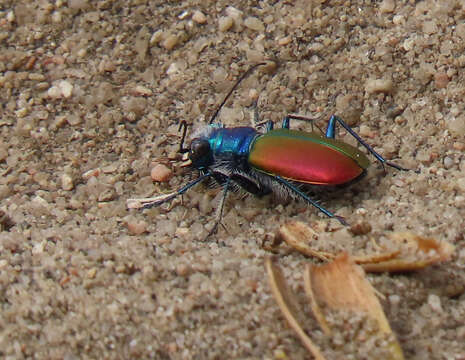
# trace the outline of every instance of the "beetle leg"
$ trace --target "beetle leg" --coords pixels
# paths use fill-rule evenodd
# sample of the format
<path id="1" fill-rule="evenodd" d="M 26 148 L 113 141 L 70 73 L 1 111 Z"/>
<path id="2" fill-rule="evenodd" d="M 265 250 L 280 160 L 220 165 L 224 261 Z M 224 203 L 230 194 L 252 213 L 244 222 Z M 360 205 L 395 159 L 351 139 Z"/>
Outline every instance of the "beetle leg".
<path id="1" fill-rule="evenodd" d="M 269 119 L 266 123 L 266 132 L 268 132 L 272 130 L 274 126 L 273 122 L 270 120 Z"/>
<path id="2" fill-rule="evenodd" d="M 209 172 L 207 172 L 196 179 L 174 192 L 150 198 L 132 199 L 127 199 L 127 207 L 136 209 L 145 208 L 149 208 L 162 205 L 164 203 L 170 201 L 176 197 L 183 194 L 188 190 L 200 182 L 209 177 L 213 175 Z"/>
<path id="3" fill-rule="evenodd" d="M 295 120 L 299 120 L 303 121 L 310 122 L 312 127 L 312 133 L 314 130 L 314 126 L 315 126 L 319 129 L 322 134 L 323 132 L 320 127 L 316 124 L 315 125 L 315 120 L 319 119 L 323 116 L 320 116 L 313 118 L 305 116 L 288 114 L 290 115 L 285 116 L 283 120 L 282 127 L 282 128 L 289 129 L 290 127 L 290 121 L 291 119 Z"/>
<path id="4" fill-rule="evenodd" d="M 412 169 L 404 168 L 398 165 L 387 160 L 378 153 L 368 144 L 348 125 L 339 117 L 335 115 L 332 115 L 329 121 L 328 126 L 326 133 L 326 137 L 334 138 L 335 132 L 335 126 L 336 122 L 338 123 L 350 134 L 363 146 L 382 164 L 384 170 L 385 172 L 385 165 L 387 165 L 401 171 L 409 171 Z"/>
<path id="5" fill-rule="evenodd" d="M 258 101 L 254 100 L 252 105 L 254 112 L 253 123 L 253 127 L 256 129 L 264 125 L 265 125 L 265 132 L 271 131 L 273 129 L 274 125 L 272 121 L 270 120 L 260 121 L 260 119 L 258 107 Z"/>
<path id="6" fill-rule="evenodd" d="M 223 214 L 224 205 L 227 197 L 227 195 L 230 185 L 231 178 L 229 177 L 228 177 L 224 185 L 223 191 L 223 195 L 221 198 L 219 205 L 217 209 L 215 223 L 213 227 L 208 234 L 205 239 L 216 233 L 220 224 L 224 227 L 224 226 L 221 222 Z"/>
<path id="7" fill-rule="evenodd" d="M 260 119 L 258 107 L 258 101 L 256 100 L 254 100 L 252 106 L 253 106 L 254 114 L 254 125 L 258 124 L 260 121 Z"/>
<path id="8" fill-rule="evenodd" d="M 274 176 L 274 180 L 275 179 L 280 183 L 286 187 L 295 194 L 303 199 L 310 204 L 315 207 L 329 217 L 338 220 L 342 225 L 347 226 L 348 226 L 348 224 L 343 217 L 334 214 L 328 210 L 326 209 L 308 196 L 291 183 L 279 176 Z"/>

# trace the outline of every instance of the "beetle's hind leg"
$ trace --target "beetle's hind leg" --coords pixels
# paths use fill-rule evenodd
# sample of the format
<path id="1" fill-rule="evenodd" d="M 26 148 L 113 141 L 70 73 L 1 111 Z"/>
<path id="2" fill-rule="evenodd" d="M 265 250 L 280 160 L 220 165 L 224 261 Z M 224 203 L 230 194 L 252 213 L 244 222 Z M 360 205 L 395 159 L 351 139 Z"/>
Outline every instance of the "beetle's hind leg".
<path id="1" fill-rule="evenodd" d="M 350 134 L 364 147 L 382 164 L 384 170 L 385 172 L 385 165 L 389 166 L 401 171 L 409 171 L 412 169 L 405 168 L 398 165 L 392 162 L 388 161 L 382 156 L 378 153 L 367 143 L 347 124 L 339 117 L 335 115 L 332 115 L 329 120 L 328 125 L 326 132 L 326 137 L 331 138 L 335 138 L 335 131 L 336 123 L 338 123 Z M 418 170 L 415 171 L 418 172 Z"/>
<path id="2" fill-rule="evenodd" d="M 293 193 L 307 202 L 329 217 L 338 220 L 342 225 L 346 226 L 350 225 L 345 221 L 344 217 L 338 216 L 329 211 L 312 199 L 307 195 L 291 183 L 279 176 L 274 176 L 274 179 L 280 183 L 288 189 L 292 193 Z"/>

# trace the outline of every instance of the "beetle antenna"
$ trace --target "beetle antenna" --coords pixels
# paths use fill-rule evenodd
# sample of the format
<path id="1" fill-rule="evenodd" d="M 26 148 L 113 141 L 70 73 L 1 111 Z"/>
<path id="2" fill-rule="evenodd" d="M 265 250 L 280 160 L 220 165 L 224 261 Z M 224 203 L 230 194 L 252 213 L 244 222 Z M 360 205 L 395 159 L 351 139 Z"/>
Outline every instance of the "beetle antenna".
<path id="1" fill-rule="evenodd" d="M 266 62 L 262 62 L 256 64 L 252 66 L 245 72 L 244 72 L 236 82 L 219 106 L 211 118 L 208 124 L 212 124 L 218 115 L 221 109 L 224 105 L 228 99 L 240 83 L 254 71 L 257 67 L 269 64 Z"/>
<path id="2" fill-rule="evenodd" d="M 179 125 L 178 132 L 183 131 L 178 152 L 181 153 L 185 153 L 189 152 L 189 149 L 183 147 L 187 131 L 188 124 L 187 123 L 185 120 L 182 120 Z"/>

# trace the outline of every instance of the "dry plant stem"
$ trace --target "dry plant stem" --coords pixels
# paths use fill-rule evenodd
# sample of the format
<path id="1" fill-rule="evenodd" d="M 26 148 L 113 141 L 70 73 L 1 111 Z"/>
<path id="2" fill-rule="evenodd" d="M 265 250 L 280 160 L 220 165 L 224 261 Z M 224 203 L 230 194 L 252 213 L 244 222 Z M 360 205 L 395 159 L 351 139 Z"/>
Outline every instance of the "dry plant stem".
<path id="1" fill-rule="evenodd" d="M 310 245 L 313 236 L 317 234 L 312 228 L 305 224 L 301 222 L 296 221 L 292 221 L 280 227 L 278 234 L 287 244 L 294 248 L 298 251 L 306 255 L 317 258 L 323 261 L 329 261 L 329 259 L 333 259 L 335 255 L 330 253 L 313 250 Z"/>
<path id="2" fill-rule="evenodd" d="M 387 235 L 391 242 L 387 247 L 378 246 L 374 240 L 375 239 L 371 239 L 377 249 L 376 253 L 357 255 L 351 255 L 351 259 L 357 264 L 362 265 L 363 269 L 368 272 L 401 272 L 418 270 L 439 262 L 449 260 L 455 248 L 452 244 L 434 239 L 430 238 L 425 238 L 409 232 L 395 232 Z M 317 240 L 319 234 L 305 223 L 297 221 L 290 221 L 280 227 L 277 238 L 283 240 L 290 246 L 306 256 L 315 257 L 324 261 L 328 261 L 335 258 L 337 254 L 315 250 L 312 246 Z"/>
<path id="3" fill-rule="evenodd" d="M 311 275 L 311 269 L 309 264 L 308 264 L 304 273 L 304 287 L 308 297 L 310 301 L 310 305 L 313 313 L 322 329 L 327 336 L 331 336 L 331 330 L 324 316 L 322 309 L 320 308 L 312 290 Z"/>
<path id="4" fill-rule="evenodd" d="M 272 258 L 267 258 L 265 264 L 272 292 L 285 318 L 291 327 L 297 334 L 308 351 L 314 356 L 316 360 L 325 360 L 325 359 L 320 350 L 311 340 L 304 331 L 297 320 L 298 316 L 298 309 L 292 293 L 285 283 L 282 273 L 279 267 L 273 263 Z"/>

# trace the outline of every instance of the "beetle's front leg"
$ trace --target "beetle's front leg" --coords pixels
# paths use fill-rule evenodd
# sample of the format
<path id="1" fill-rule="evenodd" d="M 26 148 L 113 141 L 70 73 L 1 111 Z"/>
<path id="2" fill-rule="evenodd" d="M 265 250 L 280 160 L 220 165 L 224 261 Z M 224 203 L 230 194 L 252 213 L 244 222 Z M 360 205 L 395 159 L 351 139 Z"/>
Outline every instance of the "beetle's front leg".
<path id="1" fill-rule="evenodd" d="M 174 192 L 167 194 L 160 195 L 155 197 L 147 198 L 131 199 L 127 199 L 127 207 L 130 209 L 134 209 L 149 208 L 162 205 L 162 204 L 172 200 L 176 197 L 183 194 L 188 190 L 200 182 L 209 177 L 213 175 L 209 172 L 207 172 L 196 179 Z"/>

